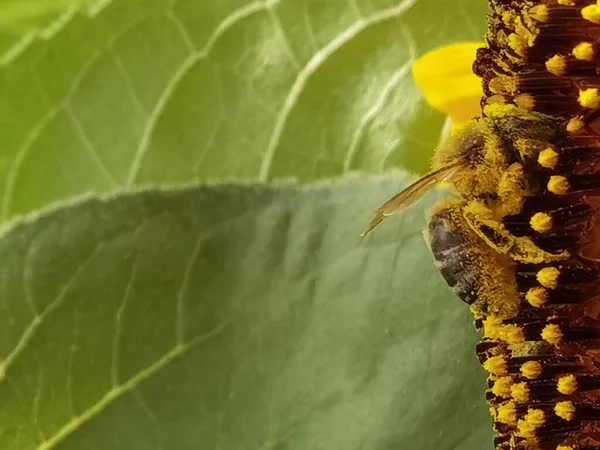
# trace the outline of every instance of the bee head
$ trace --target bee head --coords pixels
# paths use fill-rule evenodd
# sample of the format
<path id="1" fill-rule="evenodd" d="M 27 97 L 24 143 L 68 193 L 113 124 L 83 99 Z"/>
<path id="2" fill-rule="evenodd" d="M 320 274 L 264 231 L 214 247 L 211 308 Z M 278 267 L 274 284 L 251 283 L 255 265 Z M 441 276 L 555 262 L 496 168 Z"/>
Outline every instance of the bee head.
<path id="1" fill-rule="evenodd" d="M 501 174 L 505 172 L 511 163 L 517 159 L 510 148 L 500 137 L 497 129 L 493 121 L 487 118 L 480 118 L 470 122 L 461 130 L 442 148 L 434 155 L 433 164 L 434 168 L 454 166 L 460 167 L 450 180 L 460 195 L 471 197 L 485 197 L 494 196 L 498 190 Z"/>
<path id="2" fill-rule="evenodd" d="M 546 116 L 539 115 L 503 104 L 501 107 L 484 110 L 484 115 L 469 122 L 450 139 L 448 143 L 436 152 L 433 159 L 433 171 L 423 176 L 405 189 L 391 198 L 374 212 L 369 223 L 362 236 L 365 236 L 387 217 L 405 209 L 438 184 L 450 182 L 460 195 L 467 198 L 492 199 L 497 198 L 502 177 L 513 163 L 529 158 L 527 145 L 524 149 L 518 142 L 525 142 L 529 139 L 547 137 L 555 127 L 551 120 Z M 531 125 L 524 131 L 517 130 L 523 121 Z"/>
<path id="3" fill-rule="evenodd" d="M 436 154 L 433 162 L 434 170 L 420 178 L 411 185 L 391 198 L 374 212 L 365 231 L 360 235 L 364 237 L 382 222 L 386 217 L 403 210 L 440 183 L 451 182 L 461 196 L 493 196 L 497 191 L 501 175 L 509 165 L 509 160 L 491 120 L 484 117 L 470 122 L 441 149 Z"/>

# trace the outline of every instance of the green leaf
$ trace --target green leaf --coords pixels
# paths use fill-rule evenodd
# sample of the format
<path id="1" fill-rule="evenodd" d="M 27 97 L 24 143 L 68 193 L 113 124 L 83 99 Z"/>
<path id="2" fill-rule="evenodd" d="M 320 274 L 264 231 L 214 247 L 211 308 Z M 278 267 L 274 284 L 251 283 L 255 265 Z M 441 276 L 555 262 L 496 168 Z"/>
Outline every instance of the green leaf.
<path id="1" fill-rule="evenodd" d="M 81 3 L 86 0 L 0 0 L 0 25 L 4 28 L 17 27 L 21 24 L 32 24 L 56 14 L 78 3 Z"/>
<path id="2" fill-rule="evenodd" d="M 0 61 L 6 57 L 6 53 L 10 53 L 12 47 L 18 48 L 33 39 L 36 32 L 50 26 L 53 21 L 59 19 L 61 14 L 67 12 L 70 8 L 82 3 L 86 0 L 0 0 Z M 88 0 L 91 2 L 95 0 Z"/>
<path id="3" fill-rule="evenodd" d="M 453 297 L 436 271 L 421 235 L 425 201 L 400 217 L 390 219 L 362 242 L 358 238 L 366 213 L 400 187 L 397 179 L 353 180 L 311 187 L 233 185 L 122 194 L 104 198 L 89 197 L 19 221 L 0 234 L 0 304 L 3 312 L 0 316 L 0 447 L 4 450 L 146 450 L 150 449 L 203 450 L 277 449 L 282 450 L 491 450 L 491 429 L 484 402 L 485 380 L 474 354 L 475 335 L 467 307 Z"/>
<path id="4" fill-rule="evenodd" d="M 304 180 L 331 178 L 355 171 L 379 173 L 398 166 L 418 173 L 426 169 L 431 152 L 438 142 L 444 119 L 426 106 L 411 79 L 410 64 L 419 55 L 439 45 L 482 38 L 486 2 L 479 0 L 368 0 L 337 1 L 305 0 L 110 0 L 98 2 L 51 31 L 47 36 L 4 58 L 0 70 L 0 141 L 2 145 L 0 164 L 0 220 L 91 189 L 100 192 L 151 182 L 177 182 L 230 178 L 263 180 L 292 176 Z"/>

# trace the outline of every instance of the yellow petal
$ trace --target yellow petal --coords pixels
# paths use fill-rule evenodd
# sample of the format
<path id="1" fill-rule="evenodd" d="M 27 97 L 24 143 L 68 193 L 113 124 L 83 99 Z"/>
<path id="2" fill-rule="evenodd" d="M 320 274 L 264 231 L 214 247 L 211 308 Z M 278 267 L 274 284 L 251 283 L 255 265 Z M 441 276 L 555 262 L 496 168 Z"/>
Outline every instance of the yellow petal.
<path id="1" fill-rule="evenodd" d="M 461 124 L 481 114 L 480 100 L 483 94 L 480 79 L 473 74 L 472 67 L 476 57 L 476 50 L 484 45 L 480 43 L 460 43 L 439 48 L 428 53 L 419 58 L 412 66 L 412 73 L 417 85 L 430 105 L 437 110 L 451 117 L 453 124 Z"/>

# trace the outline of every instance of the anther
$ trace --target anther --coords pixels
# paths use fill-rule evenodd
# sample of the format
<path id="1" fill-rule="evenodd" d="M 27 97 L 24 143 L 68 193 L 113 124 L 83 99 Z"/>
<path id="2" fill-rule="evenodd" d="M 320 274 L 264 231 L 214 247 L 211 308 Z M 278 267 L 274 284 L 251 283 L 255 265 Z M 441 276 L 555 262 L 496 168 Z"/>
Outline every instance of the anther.
<path id="1" fill-rule="evenodd" d="M 505 404 L 498 407 L 496 413 L 496 420 L 501 423 L 512 425 L 516 424 L 517 420 L 517 412 L 515 402 L 510 401 Z"/>
<path id="2" fill-rule="evenodd" d="M 539 428 L 544 425 L 545 421 L 545 414 L 543 410 L 539 409 L 529 409 L 527 413 L 523 419 L 518 421 L 518 432 L 521 437 L 527 438 L 531 438 L 535 437 L 535 431 Z"/>
<path id="3" fill-rule="evenodd" d="M 486 360 L 483 364 L 483 368 L 488 372 L 494 375 L 500 376 L 508 374 L 507 366 L 507 362 L 505 356 L 492 356 Z"/>
<path id="4" fill-rule="evenodd" d="M 542 339 L 549 343 L 553 345 L 557 345 L 563 340 L 564 336 L 562 331 L 558 325 L 554 324 L 549 324 L 544 327 L 541 333 Z"/>
<path id="5" fill-rule="evenodd" d="M 525 342 L 525 334 L 523 329 L 517 325 L 513 324 L 506 324 L 500 332 L 499 339 L 509 344 L 517 344 Z"/>
<path id="6" fill-rule="evenodd" d="M 513 379 L 509 376 L 505 376 L 499 378 L 495 380 L 494 384 L 491 390 L 493 394 L 499 397 L 506 398 L 510 398 L 511 394 L 511 386 L 513 383 Z"/>
<path id="7" fill-rule="evenodd" d="M 578 100 L 581 106 L 587 108 L 592 109 L 596 109 L 600 108 L 600 96 L 597 88 L 590 88 L 586 89 L 579 90 L 579 95 Z"/>
<path id="8" fill-rule="evenodd" d="M 523 37 L 515 33 L 511 33 L 508 37 L 508 43 L 510 48 L 514 50 L 516 54 L 520 56 L 524 56 L 527 46 L 527 40 Z"/>
<path id="9" fill-rule="evenodd" d="M 499 328 L 503 325 L 502 319 L 495 315 L 489 315 L 483 322 L 483 332 L 485 337 L 491 338 L 495 338 Z"/>
<path id="10" fill-rule="evenodd" d="M 544 233 L 552 229 L 552 217 L 546 213 L 538 212 L 531 217 L 530 221 L 530 225 L 533 230 L 540 233 Z"/>
<path id="11" fill-rule="evenodd" d="M 561 418 L 567 421 L 571 421 L 574 417 L 576 410 L 574 405 L 571 401 L 563 401 L 557 403 L 554 409 L 556 415 Z"/>
<path id="12" fill-rule="evenodd" d="M 519 403 L 527 403 L 530 398 L 530 391 L 528 386 L 526 382 L 521 382 L 516 384 L 512 385 L 511 390 L 511 395 L 514 400 Z"/>
<path id="13" fill-rule="evenodd" d="M 555 150 L 551 148 L 546 149 L 541 151 L 538 156 L 538 163 L 543 167 L 551 169 L 555 168 L 558 162 L 559 155 Z"/>
<path id="14" fill-rule="evenodd" d="M 528 303 L 533 306 L 537 308 L 541 307 L 548 302 L 548 294 L 546 290 L 542 287 L 533 287 L 528 290 L 525 297 Z"/>
<path id="15" fill-rule="evenodd" d="M 586 61 L 592 61 L 594 58 L 594 49 L 593 45 L 589 42 L 583 42 L 578 44 L 573 48 L 572 53 L 575 58 L 579 60 Z"/>
<path id="16" fill-rule="evenodd" d="M 533 96 L 529 94 L 520 94 L 515 98 L 515 102 L 518 107 L 524 109 L 528 110 L 532 110 L 535 106 L 535 100 Z"/>
<path id="17" fill-rule="evenodd" d="M 490 80 L 488 86 L 491 91 L 497 94 L 503 92 L 511 92 L 516 90 L 516 81 L 514 77 L 503 75 L 499 75 Z"/>
<path id="18" fill-rule="evenodd" d="M 566 64 L 567 66 L 566 59 L 562 56 L 558 55 L 554 55 L 554 56 L 547 60 L 545 64 L 547 71 L 552 74 L 557 76 L 561 76 L 565 74 L 566 70 Z"/>
<path id="19" fill-rule="evenodd" d="M 535 361 L 528 361 L 521 366 L 520 369 L 521 374 L 526 378 L 530 379 L 534 379 L 538 378 L 541 374 L 543 370 L 542 366 L 539 362 Z"/>
<path id="20" fill-rule="evenodd" d="M 560 273 L 559 269 L 555 267 L 544 267 L 537 273 L 536 277 L 539 283 L 543 286 L 550 289 L 556 289 L 558 284 L 558 280 Z"/>
<path id="21" fill-rule="evenodd" d="M 557 391 L 562 394 L 566 395 L 570 395 L 577 391 L 578 387 L 577 379 L 574 374 L 571 374 L 560 377 L 557 382 Z"/>
<path id="22" fill-rule="evenodd" d="M 596 24 L 600 24 L 600 8 L 597 4 L 595 5 L 590 5 L 585 7 L 581 9 L 581 14 L 584 19 Z"/>
<path id="23" fill-rule="evenodd" d="M 585 125 L 585 123 L 581 117 L 572 117 L 568 122 L 566 126 L 567 131 L 570 133 L 576 133 L 580 131 Z"/>
<path id="24" fill-rule="evenodd" d="M 547 187 L 548 191 L 557 195 L 563 195 L 569 192 L 570 187 L 567 178 L 563 176 L 551 176 L 548 182 Z"/>
<path id="25" fill-rule="evenodd" d="M 541 4 L 542 5 L 537 5 L 529 9 L 529 15 L 535 20 L 540 22 L 544 22 L 548 21 L 549 16 L 548 12 L 548 8 L 547 5 Z"/>
<path id="26" fill-rule="evenodd" d="M 484 336 L 490 339 L 502 341 L 511 344 L 517 344 L 525 341 L 525 334 L 522 328 L 515 324 L 504 324 L 502 319 L 491 314 L 488 318 L 483 321 L 483 330 Z"/>

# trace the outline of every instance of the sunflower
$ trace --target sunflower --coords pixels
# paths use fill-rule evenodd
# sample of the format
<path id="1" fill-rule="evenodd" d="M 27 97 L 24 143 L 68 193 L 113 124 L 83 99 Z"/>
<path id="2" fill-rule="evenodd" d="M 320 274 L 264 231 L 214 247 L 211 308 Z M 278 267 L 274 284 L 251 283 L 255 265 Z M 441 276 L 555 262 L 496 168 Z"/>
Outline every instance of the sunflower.
<path id="1" fill-rule="evenodd" d="M 418 59 L 412 66 L 412 73 L 416 84 L 422 93 L 426 101 L 435 109 L 445 114 L 451 119 L 453 128 L 459 127 L 471 119 L 481 114 L 480 102 L 483 95 L 481 79 L 474 74 L 472 67 L 476 57 L 476 51 L 484 44 L 477 42 L 465 42 L 441 47 L 427 53 Z"/>

